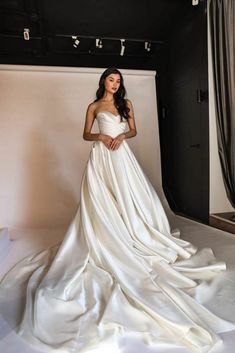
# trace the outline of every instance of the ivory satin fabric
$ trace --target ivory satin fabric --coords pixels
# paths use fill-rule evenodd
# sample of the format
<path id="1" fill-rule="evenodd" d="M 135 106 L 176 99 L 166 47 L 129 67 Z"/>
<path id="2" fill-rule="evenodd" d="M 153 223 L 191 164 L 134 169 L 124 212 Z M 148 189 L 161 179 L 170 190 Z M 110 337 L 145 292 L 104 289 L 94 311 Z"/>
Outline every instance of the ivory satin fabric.
<path id="1" fill-rule="evenodd" d="M 125 139 L 117 150 L 110 150 L 100 141 L 93 142 L 82 180 L 80 201 L 76 214 L 69 227 L 62 242 L 39 253 L 27 257 L 15 265 L 3 278 L 0 284 L 0 294 L 1 314 L 20 336 L 36 349 L 47 352 L 68 353 L 88 352 L 97 349 L 101 351 L 106 344 L 111 344 L 112 349 L 118 352 L 118 341 L 124 335 L 139 335 L 150 348 L 157 343 L 184 346 L 193 352 L 209 352 L 214 345 L 221 342 L 219 334 L 234 329 L 235 325 L 215 315 L 197 302 L 194 296 L 198 283 L 208 282 L 220 272 L 226 270 L 226 264 L 216 260 L 211 249 L 207 248 L 199 250 L 192 244 L 179 238 L 180 231 L 171 229 L 167 217 L 155 190 L 136 159 Z M 96 116 L 100 132 L 114 137 L 126 130 L 127 122 L 118 115 L 103 111 Z"/>

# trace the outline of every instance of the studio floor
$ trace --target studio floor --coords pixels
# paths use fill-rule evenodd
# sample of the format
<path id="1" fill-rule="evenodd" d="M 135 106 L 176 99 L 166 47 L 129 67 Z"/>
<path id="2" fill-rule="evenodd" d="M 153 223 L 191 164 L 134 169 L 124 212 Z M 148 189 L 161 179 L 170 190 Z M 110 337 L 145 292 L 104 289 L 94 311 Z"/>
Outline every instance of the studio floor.
<path id="1" fill-rule="evenodd" d="M 204 305 L 218 315 L 225 319 L 234 321 L 235 313 L 235 301 L 234 297 L 235 289 L 235 235 L 216 229 L 194 221 L 175 215 L 169 210 L 167 212 L 171 227 L 180 229 L 181 237 L 191 242 L 200 248 L 208 247 L 212 248 L 217 259 L 226 262 L 227 266 L 227 270 L 216 277 L 211 283 L 198 288 L 198 298 L 204 297 Z M 9 233 L 7 229 L 1 229 L 0 234 L 0 275 L 1 277 L 17 262 L 29 254 L 42 250 L 56 243 L 63 238 L 66 228 L 62 229 L 16 229 L 10 231 L 10 237 L 15 240 L 9 241 Z M 39 353 L 39 351 L 34 350 L 18 337 L 1 316 L 0 318 L 0 351 L 6 353 Z M 191 353 L 187 350 L 180 347 L 161 345 L 151 349 L 134 337 L 129 337 L 122 340 L 120 346 L 120 352 L 125 353 L 167 353 Z M 223 344 L 213 348 L 210 353 L 235 353 L 235 330 L 221 335 L 224 341 Z M 104 348 L 101 353 L 106 353 Z M 107 352 L 111 350 L 107 346 Z M 210 293 L 209 297 L 206 293 Z"/>

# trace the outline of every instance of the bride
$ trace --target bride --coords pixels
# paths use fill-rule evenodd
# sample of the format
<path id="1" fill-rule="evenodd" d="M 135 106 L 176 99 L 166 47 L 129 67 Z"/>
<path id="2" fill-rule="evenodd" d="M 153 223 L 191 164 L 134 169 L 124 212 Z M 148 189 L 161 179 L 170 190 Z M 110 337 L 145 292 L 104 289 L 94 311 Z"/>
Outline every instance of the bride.
<path id="1" fill-rule="evenodd" d="M 211 249 L 207 248 L 199 251 L 190 243 L 179 238 L 179 233 L 171 230 L 167 217 L 155 190 L 136 159 L 126 140 L 137 135 L 132 102 L 125 98 L 126 93 L 121 72 L 114 68 L 109 68 L 101 75 L 95 101 L 88 106 L 83 136 L 85 140 L 93 141 L 88 161 L 82 179 L 80 201 L 76 214 L 69 227 L 62 242 L 50 248 L 27 257 L 15 265 L 3 278 L 0 284 L 0 293 L 1 315 L 20 336 L 36 349 L 47 352 L 66 353 L 79 353 L 101 348 L 110 343 L 117 351 L 122 337 L 137 337 L 151 347 L 161 344 L 186 347 L 189 352 L 208 352 L 213 346 L 221 341 L 219 333 L 234 329 L 233 324 L 215 315 L 197 302 L 194 296 L 197 284 L 211 280 L 216 274 L 226 269 L 225 263 L 216 261 Z M 98 121 L 99 133 L 90 133 L 95 119 Z"/>

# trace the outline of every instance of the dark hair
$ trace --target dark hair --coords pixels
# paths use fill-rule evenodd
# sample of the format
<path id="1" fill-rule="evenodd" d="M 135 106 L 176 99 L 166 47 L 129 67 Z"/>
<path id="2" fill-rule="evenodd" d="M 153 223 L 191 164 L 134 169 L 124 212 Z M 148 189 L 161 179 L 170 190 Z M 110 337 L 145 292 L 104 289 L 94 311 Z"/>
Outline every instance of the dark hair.
<path id="1" fill-rule="evenodd" d="M 128 114 L 130 110 L 127 105 L 127 102 L 125 98 L 126 94 L 126 90 L 124 86 L 124 82 L 123 77 L 121 73 L 117 68 L 111 67 L 112 68 L 107 68 L 102 74 L 99 81 L 99 87 L 97 91 L 96 92 L 96 98 L 94 102 L 95 102 L 101 99 L 104 95 L 105 91 L 105 87 L 104 83 L 106 78 L 111 74 L 119 74 L 120 78 L 120 85 L 118 91 L 114 93 L 114 104 L 118 111 L 121 117 L 121 122 L 123 116 L 126 120 L 127 119 L 129 118 L 129 114 Z"/>

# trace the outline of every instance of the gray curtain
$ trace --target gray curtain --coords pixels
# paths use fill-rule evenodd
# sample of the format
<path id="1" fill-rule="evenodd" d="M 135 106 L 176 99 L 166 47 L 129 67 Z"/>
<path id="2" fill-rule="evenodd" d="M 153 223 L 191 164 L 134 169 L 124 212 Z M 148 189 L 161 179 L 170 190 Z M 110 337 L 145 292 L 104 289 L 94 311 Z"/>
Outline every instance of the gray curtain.
<path id="1" fill-rule="evenodd" d="M 235 0 L 210 0 L 208 8 L 209 12 L 212 55 L 214 82 L 215 98 L 216 112 L 217 130 L 219 155 L 222 169 L 223 178 L 227 195 L 233 207 L 235 207 L 235 66 L 235 62 L 234 58 L 235 50 Z"/>

